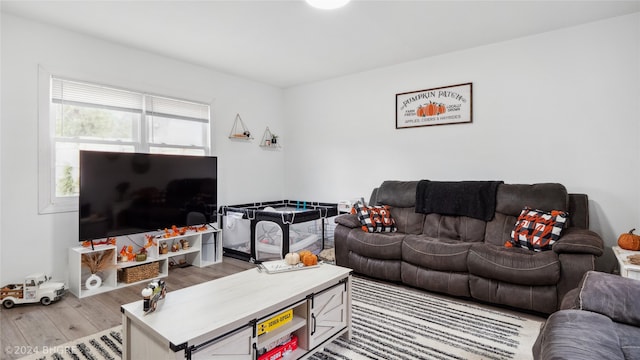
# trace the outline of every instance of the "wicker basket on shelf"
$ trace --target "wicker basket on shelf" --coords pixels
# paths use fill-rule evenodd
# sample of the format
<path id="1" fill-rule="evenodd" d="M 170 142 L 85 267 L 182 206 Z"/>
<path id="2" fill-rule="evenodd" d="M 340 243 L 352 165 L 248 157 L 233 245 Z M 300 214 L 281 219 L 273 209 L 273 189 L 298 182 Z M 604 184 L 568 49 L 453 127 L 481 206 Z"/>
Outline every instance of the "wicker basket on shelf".
<path id="1" fill-rule="evenodd" d="M 126 283 L 132 283 L 153 278 L 157 277 L 159 274 L 159 262 L 152 262 L 146 264 L 138 265 L 120 269 L 118 271 L 118 281 Z"/>

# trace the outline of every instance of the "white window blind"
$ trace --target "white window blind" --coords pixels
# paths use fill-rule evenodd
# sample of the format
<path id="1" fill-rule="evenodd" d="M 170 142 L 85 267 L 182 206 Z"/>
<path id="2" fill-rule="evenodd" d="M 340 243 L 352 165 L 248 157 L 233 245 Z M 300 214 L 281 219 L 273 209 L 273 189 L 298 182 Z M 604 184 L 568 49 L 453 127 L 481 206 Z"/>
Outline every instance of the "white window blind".
<path id="1" fill-rule="evenodd" d="M 50 161 L 48 165 L 51 171 L 42 173 L 40 179 L 49 183 L 40 189 L 50 189 L 44 193 L 49 199 L 40 199 L 41 210 L 47 212 L 55 212 L 56 203 L 69 203 L 70 197 L 77 200 L 73 203 L 77 209 L 79 150 L 88 150 L 198 155 L 208 155 L 210 151 L 210 105 L 203 103 L 108 86 L 61 78 L 50 75 L 48 103 L 49 111 L 43 112 L 50 114 L 45 127 L 49 135 L 45 137 Z M 63 212 L 71 209 L 65 204 Z"/>
<path id="2" fill-rule="evenodd" d="M 201 104 L 161 97 L 155 96 L 146 96 L 146 107 L 148 115 L 169 118 L 207 123 L 209 122 L 209 106 Z"/>
<path id="3" fill-rule="evenodd" d="M 65 80 L 57 78 L 52 78 L 52 102 L 60 104 L 66 104 L 84 107 L 93 107 L 102 108 L 139 113 L 143 113 L 143 94 L 101 86 Z"/>

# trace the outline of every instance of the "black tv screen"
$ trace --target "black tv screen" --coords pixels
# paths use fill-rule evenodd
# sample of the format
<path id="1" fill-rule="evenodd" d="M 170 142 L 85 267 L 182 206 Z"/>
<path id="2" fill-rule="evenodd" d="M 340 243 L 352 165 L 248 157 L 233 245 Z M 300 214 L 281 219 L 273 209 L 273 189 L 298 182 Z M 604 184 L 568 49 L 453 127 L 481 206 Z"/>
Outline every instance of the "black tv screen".
<path id="1" fill-rule="evenodd" d="M 174 225 L 179 227 L 214 222 L 217 206 L 217 157 L 86 151 L 80 151 L 79 240 L 83 241 L 165 229 Z"/>

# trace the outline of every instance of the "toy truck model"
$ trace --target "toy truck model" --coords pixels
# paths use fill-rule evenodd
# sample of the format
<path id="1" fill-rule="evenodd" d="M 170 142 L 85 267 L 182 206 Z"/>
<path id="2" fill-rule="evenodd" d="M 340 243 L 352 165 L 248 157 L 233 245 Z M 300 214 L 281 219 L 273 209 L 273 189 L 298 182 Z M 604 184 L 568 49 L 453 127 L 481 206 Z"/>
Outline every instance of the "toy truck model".
<path id="1" fill-rule="evenodd" d="M 23 284 L 11 284 L 3 286 L 0 290 L 0 300 L 5 308 L 12 308 L 15 304 L 34 303 L 39 302 L 45 306 L 51 304 L 51 302 L 59 300 L 65 294 L 65 285 L 61 282 L 50 282 L 51 278 L 42 273 L 27 276 Z"/>
<path id="2" fill-rule="evenodd" d="M 145 314 L 151 313 L 156 309 L 158 301 L 164 298 L 166 294 L 166 286 L 165 281 L 161 280 L 154 280 L 147 285 L 142 291 L 141 293 L 143 297 L 143 310 Z"/>

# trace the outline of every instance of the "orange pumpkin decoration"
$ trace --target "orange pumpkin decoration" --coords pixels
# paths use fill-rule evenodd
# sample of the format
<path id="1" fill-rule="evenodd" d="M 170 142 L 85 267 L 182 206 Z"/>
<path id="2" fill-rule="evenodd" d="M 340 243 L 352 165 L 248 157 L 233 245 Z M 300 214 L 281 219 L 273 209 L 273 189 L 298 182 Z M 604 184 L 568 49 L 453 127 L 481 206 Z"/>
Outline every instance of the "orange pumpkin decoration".
<path id="1" fill-rule="evenodd" d="M 421 117 L 425 117 L 426 116 L 425 112 L 425 108 L 421 106 L 420 105 L 417 109 L 417 116 Z"/>
<path id="2" fill-rule="evenodd" d="M 621 249 L 636 251 L 640 250 L 640 236 L 632 233 L 636 229 L 632 229 L 627 233 L 621 234 L 618 239 L 618 244 Z"/>
<path id="3" fill-rule="evenodd" d="M 438 109 L 438 114 L 444 114 L 446 111 L 446 107 L 443 103 L 439 104 Z"/>
<path id="4" fill-rule="evenodd" d="M 317 265 L 318 261 L 317 257 L 316 255 L 311 253 L 305 256 L 304 257 L 303 264 L 306 266 L 310 266 Z"/>
<path id="5" fill-rule="evenodd" d="M 304 263 L 305 265 L 304 260 L 306 256 L 313 255 L 313 253 L 311 251 L 307 250 L 302 250 L 297 254 L 299 254 L 300 262 Z"/>

